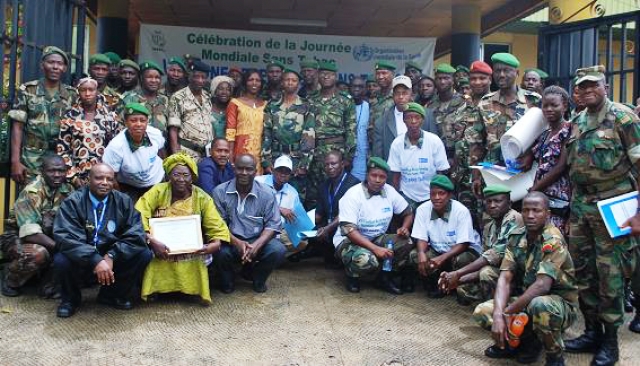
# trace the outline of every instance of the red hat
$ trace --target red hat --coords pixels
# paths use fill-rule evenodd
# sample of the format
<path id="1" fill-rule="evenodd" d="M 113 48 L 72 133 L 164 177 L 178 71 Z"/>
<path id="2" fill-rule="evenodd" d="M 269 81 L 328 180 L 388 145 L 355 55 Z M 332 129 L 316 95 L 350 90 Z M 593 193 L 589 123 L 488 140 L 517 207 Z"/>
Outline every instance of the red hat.
<path id="1" fill-rule="evenodd" d="M 488 64 L 483 61 L 477 60 L 479 61 L 475 61 L 471 64 L 470 73 L 482 73 L 490 75 L 492 75 L 492 69 Z"/>

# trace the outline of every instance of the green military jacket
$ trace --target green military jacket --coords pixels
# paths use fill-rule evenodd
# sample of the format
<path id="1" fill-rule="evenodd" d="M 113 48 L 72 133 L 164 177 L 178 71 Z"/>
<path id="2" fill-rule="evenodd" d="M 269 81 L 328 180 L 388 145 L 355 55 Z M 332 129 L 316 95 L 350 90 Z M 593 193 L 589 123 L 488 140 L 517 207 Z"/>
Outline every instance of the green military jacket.
<path id="1" fill-rule="evenodd" d="M 149 125 L 161 130 L 166 139 L 167 134 L 168 112 L 169 98 L 163 94 L 158 93 L 155 99 L 147 99 L 143 94 L 141 90 L 137 89 L 125 93 L 122 97 L 122 102 L 119 104 L 117 112 L 121 121 L 125 121 L 124 114 L 124 107 L 130 103 L 140 103 L 145 105 L 151 114 L 149 117 Z"/>
<path id="2" fill-rule="evenodd" d="M 346 159 L 351 159 L 355 151 L 356 139 L 356 126 L 355 105 L 351 97 L 347 94 L 336 91 L 331 97 L 326 98 L 319 94 L 310 100 L 311 109 L 315 119 L 316 150 L 325 153 L 333 149 L 339 150 L 344 153 Z"/>
<path id="3" fill-rule="evenodd" d="M 301 168 L 308 170 L 314 154 L 315 144 L 315 117 L 308 102 L 297 96 L 295 102 L 286 108 L 283 104 L 283 99 L 268 104 L 265 109 L 262 151 L 262 167 L 270 167 L 277 158 L 284 154 L 290 155 L 294 164 L 294 169 Z"/>
<path id="4" fill-rule="evenodd" d="M 501 263 L 508 245 L 510 236 L 521 231 L 524 227 L 523 219 L 521 214 L 515 210 L 510 209 L 504 216 L 500 225 L 492 218 L 485 226 L 483 233 L 483 238 L 482 242 L 483 246 L 483 252 L 481 255 L 493 266 L 499 267 Z"/>
<path id="5" fill-rule="evenodd" d="M 19 88 L 15 105 L 9 112 L 9 116 L 12 120 L 23 123 L 23 135 L 21 161 L 27 169 L 28 179 L 32 181 L 39 172 L 42 158 L 46 152 L 55 152 L 60 129 L 60 122 L 64 117 L 66 113 L 76 101 L 77 93 L 75 89 L 62 83 L 57 92 L 52 95 L 48 95 L 44 85 L 44 79 L 39 79 L 22 84 Z"/>
<path id="6" fill-rule="evenodd" d="M 577 305 L 578 295 L 578 288 L 576 282 L 574 265 L 562 233 L 552 223 L 547 223 L 541 235 L 533 242 L 528 242 L 526 230 L 524 227 L 513 232 L 500 267 L 501 271 L 512 271 L 515 275 L 516 283 L 523 292 L 536 281 L 537 275 L 545 275 L 550 277 L 554 280 L 550 290 L 550 295 L 558 295 L 570 303 Z"/>
<path id="7" fill-rule="evenodd" d="M 367 131 L 368 141 L 369 147 L 369 151 L 371 151 L 373 146 L 374 130 L 376 121 L 381 118 L 385 111 L 390 108 L 394 107 L 395 104 L 393 98 L 393 91 L 392 90 L 386 95 L 380 95 L 371 102 L 370 103 L 370 113 L 368 126 Z"/>
<path id="8" fill-rule="evenodd" d="M 451 100 L 447 102 L 443 102 L 435 95 L 432 102 L 429 107 L 433 112 L 439 135 L 444 143 L 448 158 L 453 158 L 454 156 L 455 146 L 456 142 L 461 140 L 464 130 L 456 129 L 455 124 L 458 111 L 466 105 L 466 100 L 461 94 L 454 93 Z"/>
<path id="9" fill-rule="evenodd" d="M 537 93 L 517 87 L 517 100 L 507 104 L 499 91 L 489 93 L 483 97 L 478 105 L 483 121 L 483 129 L 480 133 L 484 138 L 483 144 L 485 147 L 484 161 L 490 162 L 496 164 L 504 165 L 500 144 L 500 139 L 526 112 L 530 107 L 539 107 L 541 102 L 541 96 Z"/>
<path id="10" fill-rule="evenodd" d="M 107 85 L 106 85 L 102 91 L 101 94 L 105 97 L 105 101 L 108 108 L 112 111 L 116 112 L 120 105 L 122 100 L 122 95 L 120 94 L 114 89 Z"/>

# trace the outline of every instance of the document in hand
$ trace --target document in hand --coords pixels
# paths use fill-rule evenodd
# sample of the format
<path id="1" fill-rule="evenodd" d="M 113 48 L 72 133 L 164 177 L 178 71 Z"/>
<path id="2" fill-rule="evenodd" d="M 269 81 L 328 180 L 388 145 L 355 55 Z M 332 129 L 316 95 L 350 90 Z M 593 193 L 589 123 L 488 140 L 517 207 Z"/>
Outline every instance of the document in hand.
<path id="1" fill-rule="evenodd" d="M 292 243 L 295 248 L 297 248 L 301 240 L 300 233 L 308 231 L 314 228 L 315 225 L 302 205 L 298 203 L 293 207 L 293 211 L 296 217 L 296 218 L 293 222 L 289 222 L 285 221 L 283 226 L 286 231 L 288 236 Z"/>
<path id="2" fill-rule="evenodd" d="M 597 205 L 604 222 L 609 233 L 612 238 L 616 238 L 630 234 L 630 228 L 621 228 L 620 226 L 628 219 L 636 214 L 638 204 L 637 200 L 639 192 L 635 191 L 597 202 Z"/>

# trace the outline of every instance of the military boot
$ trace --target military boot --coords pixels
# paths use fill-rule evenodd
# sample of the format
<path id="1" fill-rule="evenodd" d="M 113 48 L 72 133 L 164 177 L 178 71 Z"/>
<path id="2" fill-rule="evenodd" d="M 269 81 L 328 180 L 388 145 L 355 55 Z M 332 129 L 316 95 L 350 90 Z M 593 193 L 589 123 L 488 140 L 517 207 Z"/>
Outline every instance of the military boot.
<path id="1" fill-rule="evenodd" d="M 402 295 L 402 290 L 394 283 L 390 272 L 381 271 L 379 275 L 377 283 L 378 287 L 392 294 L 397 295 Z"/>
<path id="2" fill-rule="evenodd" d="M 610 324 L 605 324 L 604 329 L 604 335 L 600 343 L 599 348 L 591 362 L 591 366 L 613 366 L 619 360 L 619 352 L 617 332 L 617 326 Z"/>
<path id="3" fill-rule="evenodd" d="M 635 316 L 629 325 L 629 330 L 635 333 L 640 333 L 640 296 L 635 296 L 633 304 L 635 308 Z"/>
<path id="4" fill-rule="evenodd" d="M 532 321 L 529 321 L 525 328 L 523 333 L 520 338 L 520 345 L 518 348 L 518 353 L 516 359 L 517 362 L 523 364 L 527 364 L 536 362 L 539 358 L 543 347 L 541 342 L 533 331 L 533 326 Z"/>
<path id="5" fill-rule="evenodd" d="M 581 353 L 584 352 L 595 353 L 598 349 L 603 337 L 603 331 L 602 324 L 598 320 L 590 319 L 585 319 L 585 330 L 583 334 L 577 338 L 565 341 L 565 350 L 569 352 Z"/>
<path id="6" fill-rule="evenodd" d="M 413 293 L 415 290 L 415 283 L 416 271 L 411 269 L 406 269 L 402 271 L 401 276 L 401 288 L 403 292 L 408 293 Z"/>

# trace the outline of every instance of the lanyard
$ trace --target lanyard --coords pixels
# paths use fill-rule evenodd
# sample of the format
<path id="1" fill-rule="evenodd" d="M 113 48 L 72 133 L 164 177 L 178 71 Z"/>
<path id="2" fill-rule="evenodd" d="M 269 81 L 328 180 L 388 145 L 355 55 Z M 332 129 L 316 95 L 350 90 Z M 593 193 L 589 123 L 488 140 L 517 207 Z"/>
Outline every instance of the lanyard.
<path id="1" fill-rule="evenodd" d="M 333 195 L 328 185 L 327 189 L 329 202 L 329 211 L 328 213 L 329 217 L 328 222 L 331 222 L 333 219 L 333 209 L 334 201 L 335 197 L 340 189 L 348 173 L 344 172 L 342 177 L 339 183 L 333 193 Z"/>
<path id="2" fill-rule="evenodd" d="M 106 210 L 106 208 L 103 202 L 101 202 L 96 206 L 94 206 L 93 210 L 95 226 L 94 235 L 93 239 L 94 245 L 97 249 L 98 239 L 98 234 L 104 222 L 104 217 Z M 100 219 L 98 220 L 97 212 L 98 208 L 102 205 L 102 210 L 100 215 Z"/>

